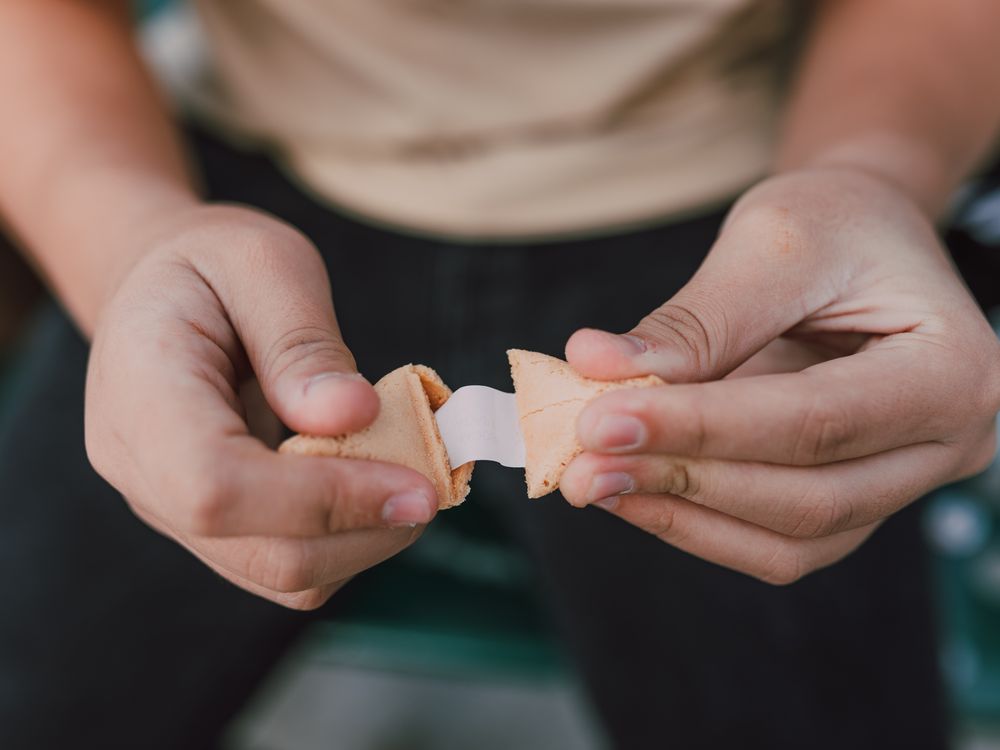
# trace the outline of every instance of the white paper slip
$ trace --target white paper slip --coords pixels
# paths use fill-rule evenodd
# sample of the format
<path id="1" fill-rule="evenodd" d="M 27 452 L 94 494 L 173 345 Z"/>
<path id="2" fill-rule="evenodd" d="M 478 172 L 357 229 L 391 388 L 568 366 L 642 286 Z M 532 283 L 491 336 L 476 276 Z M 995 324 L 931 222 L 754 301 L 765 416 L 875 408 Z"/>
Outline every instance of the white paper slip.
<path id="1" fill-rule="evenodd" d="M 485 386 L 471 385 L 459 388 L 435 414 L 438 428 L 448 453 L 450 464 L 453 469 L 471 461 L 493 461 L 508 467 L 525 467 L 525 449 L 514 394 L 502 392 Z"/>

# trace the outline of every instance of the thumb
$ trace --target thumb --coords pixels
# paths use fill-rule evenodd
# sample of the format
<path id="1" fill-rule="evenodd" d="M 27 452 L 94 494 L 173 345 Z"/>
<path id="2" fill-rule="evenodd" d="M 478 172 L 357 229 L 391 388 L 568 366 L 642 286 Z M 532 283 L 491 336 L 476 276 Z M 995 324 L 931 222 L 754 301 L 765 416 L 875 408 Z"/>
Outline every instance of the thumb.
<path id="1" fill-rule="evenodd" d="M 294 431 L 322 435 L 336 435 L 359 430 L 373 422 L 379 412 L 379 399 L 371 384 L 358 373 L 354 359 L 342 338 L 335 315 L 326 267 L 315 247 L 295 231 L 270 232 L 259 250 L 266 258 L 243 257 L 238 268 L 214 269 L 212 284 L 226 310 L 260 384 L 268 404 L 285 425 Z"/>
<path id="2" fill-rule="evenodd" d="M 322 435 L 338 435 L 363 429 L 375 419 L 379 410 L 379 400 L 371 384 L 357 372 L 354 359 L 343 341 L 334 317 L 331 302 L 324 306 L 300 311 L 304 315 L 312 315 L 311 321 L 289 320 L 278 333 L 257 343 L 250 358 L 265 397 L 282 422 L 297 432 Z"/>
<path id="3" fill-rule="evenodd" d="M 805 275 L 774 268 L 768 262 L 768 253 L 757 254 L 745 244 L 735 251 L 726 245 L 733 241 L 724 234 L 691 280 L 669 300 L 645 317 L 630 332 L 619 334 L 593 329 L 581 329 L 572 335 L 566 346 L 567 361 L 582 375 L 599 379 L 615 379 L 655 374 L 670 382 L 699 382 L 723 377 L 803 319 L 807 312 L 804 299 Z"/>

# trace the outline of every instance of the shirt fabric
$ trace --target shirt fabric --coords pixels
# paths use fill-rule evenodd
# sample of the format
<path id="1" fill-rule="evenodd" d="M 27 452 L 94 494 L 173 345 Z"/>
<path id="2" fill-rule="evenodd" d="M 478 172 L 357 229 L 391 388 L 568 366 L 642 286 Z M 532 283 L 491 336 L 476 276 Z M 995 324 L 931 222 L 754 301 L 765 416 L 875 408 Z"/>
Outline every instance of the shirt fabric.
<path id="1" fill-rule="evenodd" d="M 781 93 L 780 69 L 792 26 L 785 0 L 196 0 L 210 52 L 210 75 L 200 100 L 202 113 L 228 132 L 265 142 L 313 194 L 372 218 L 417 230 L 450 235 L 498 237 L 577 233 L 692 212 L 727 200 L 764 174 L 769 163 Z"/>

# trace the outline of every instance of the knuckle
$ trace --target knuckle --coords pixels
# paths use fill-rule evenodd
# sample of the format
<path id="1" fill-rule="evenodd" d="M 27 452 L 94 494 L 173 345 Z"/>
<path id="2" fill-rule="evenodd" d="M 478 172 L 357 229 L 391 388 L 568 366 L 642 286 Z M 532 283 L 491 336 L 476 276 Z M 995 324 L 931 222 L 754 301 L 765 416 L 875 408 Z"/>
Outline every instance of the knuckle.
<path id="1" fill-rule="evenodd" d="M 857 437 L 857 429 L 840 406 L 826 396 L 815 396 L 813 401 L 804 413 L 797 429 L 792 451 L 791 460 L 793 464 L 807 465 L 822 463 L 840 457 L 844 451 Z"/>
<path id="2" fill-rule="evenodd" d="M 272 384 L 281 378 L 284 373 L 301 361 L 318 357 L 342 360 L 353 362 L 353 358 L 346 346 L 340 339 L 331 335 L 329 330 L 321 326 L 307 326 L 295 327 L 286 332 L 271 344 L 263 356 L 260 377 L 262 382 Z"/>
<path id="3" fill-rule="evenodd" d="M 793 524 L 787 532 L 792 537 L 803 539 L 813 539 L 832 535 L 850 527 L 855 513 L 852 504 L 840 495 L 836 489 L 830 486 L 817 484 L 804 494 L 791 517 Z"/>
<path id="4" fill-rule="evenodd" d="M 308 557 L 302 545 L 294 541 L 276 541 L 265 542 L 252 555 L 247 567 L 248 577 L 269 590 L 281 593 L 306 592 L 315 585 L 308 564 Z"/>
<path id="5" fill-rule="evenodd" d="M 278 565 L 272 574 L 269 589 L 283 593 L 292 593 L 306 591 L 313 584 L 311 575 L 299 559 L 293 557 Z"/>
<path id="6" fill-rule="evenodd" d="M 763 582 L 777 586 L 785 586 L 796 582 L 802 578 L 807 572 L 804 560 L 801 553 L 793 543 L 782 543 L 778 542 L 762 566 L 759 573 L 756 577 Z"/>
<path id="7" fill-rule="evenodd" d="M 325 495 L 321 507 L 323 515 L 321 523 L 327 534 L 332 534 L 347 531 L 365 526 L 373 507 L 371 503 L 359 502 L 351 502 L 351 498 L 360 494 L 347 477 L 337 476 L 325 485 Z"/>
<path id="8" fill-rule="evenodd" d="M 224 533 L 225 521 L 233 502 L 233 488 L 232 483 L 225 473 L 220 471 L 211 471 L 204 474 L 191 492 L 185 515 L 185 525 L 190 532 L 198 536 L 217 536 Z"/>
<path id="9" fill-rule="evenodd" d="M 289 609 L 299 611 L 313 611 L 320 608 L 330 599 L 334 592 L 331 590 L 315 588 L 306 591 L 302 591 L 291 593 L 283 593 L 276 596 L 275 601 L 279 604 Z"/>
<path id="10" fill-rule="evenodd" d="M 243 258 L 254 268 L 279 270 L 287 266 L 290 261 L 315 263 L 317 270 L 323 269 L 318 252 L 306 236 L 289 224 L 261 213 L 254 209 L 237 206 L 225 206 L 225 212 L 230 214 L 230 219 L 237 216 L 239 229 L 234 232 L 232 220 L 221 221 L 209 230 L 206 239 L 216 241 L 205 243 L 217 254 L 227 253 L 234 247 L 238 248 Z M 224 207 L 215 207 L 217 212 Z"/>
<path id="11" fill-rule="evenodd" d="M 708 301 L 700 300 L 698 313 L 686 304 L 675 302 L 668 302 L 645 317 L 641 325 L 651 331 L 654 341 L 663 341 L 674 347 L 688 359 L 698 372 L 712 370 L 723 354 L 719 349 L 728 339 L 728 327 L 725 314 L 718 306 Z"/>
<path id="12" fill-rule="evenodd" d="M 697 475 L 686 462 L 672 462 L 666 467 L 663 478 L 663 492 L 679 496 L 688 499 L 699 494 L 699 488 Z"/>
<path id="13" fill-rule="evenodd" d="M 678 530 L 676 522 L 676 510 L 668 503 L 663 503 L 647 524 L 645 530 L 658 538 L 662 541 L 677 543 L 678 539 Z"/>
<path id="14" fill-rule="evenodd" d="M 425 477 L 415 473 L 410 469 L 397 467 L 390 464 L 376 469 L 360 462 L 332 463 L 325 465 L 326 479 L 318 489 L 321 494 L 316 505 L 317 518 L 309 526 L 323 529 L 327 535 L 369 528 L 379 528 L 384 526 L 383 514 L 386 500 L 402 486 L 411 491 L 417 491 L 429 498 L 437 497 L 436 487 Z M 394 474 L 402 483 L 397 486 L 392 478 Z"/>
<path id="15" fill-rule="evenodd" d="M 684 399 L 675 399 L 670 402 L 670 420 L 671 428 L 674 434 L 683 436 L 682 444 L 684 448 L 684 455 L 697 457 L 705 454 L 709 441 L 709 430 L 706 418 L 706 408 L 704 395 L 700 391 L 696 390 L 685 395 Z"/>
<path id="16" fill-rule="evenodd" d="M 792 206 L 761 200 L 750 205 L 739 206 L 739 210 L 733 217 L 733 224 L 738 224 L 741 232 L 751 236 L 773 238 L 772 242 L 766 243 L 765 247 L 770 248 L 775 260 L 786 259 L 790 262 L 797 262 L 807 246 L 806 238 L 809 232 L 804 212 L 793 210 Z"/>

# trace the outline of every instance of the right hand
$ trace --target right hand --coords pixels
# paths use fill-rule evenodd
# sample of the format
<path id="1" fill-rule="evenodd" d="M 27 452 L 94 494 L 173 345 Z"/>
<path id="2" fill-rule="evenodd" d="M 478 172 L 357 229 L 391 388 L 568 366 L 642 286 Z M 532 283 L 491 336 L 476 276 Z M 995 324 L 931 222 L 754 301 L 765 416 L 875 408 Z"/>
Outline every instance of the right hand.
<path id="1" fill-rule="evenodd" d="M 139 261 L 126 273 L 100 316 L 90 357 L 86 404 L 86 445 L 95 469 L 123 494 L 134 512 L 151 526 L 180 543 L 225 578 L 251 592 L 295 609 L 320 607 L 348 578 L 400 551 L 416 539 L 437 508 L 436 494 L 428 479 L 402 466 L 343 459 L 279 455 L 250 431 L 277 434 L 278 419 L 295 431 L 329 436 L 359 430 L 374 421 L 380 404 L 372 386 L 357 374 L 353 357 L 342 341 L 333 310 L 327 272 L 317 251 L 298 231 L 263 213 L 241 207 L 202 205 L 180 212 L 168 225 L 153 230 Z M 260 430 L 249 397 L 258 383 L 266 405 Z"/>

